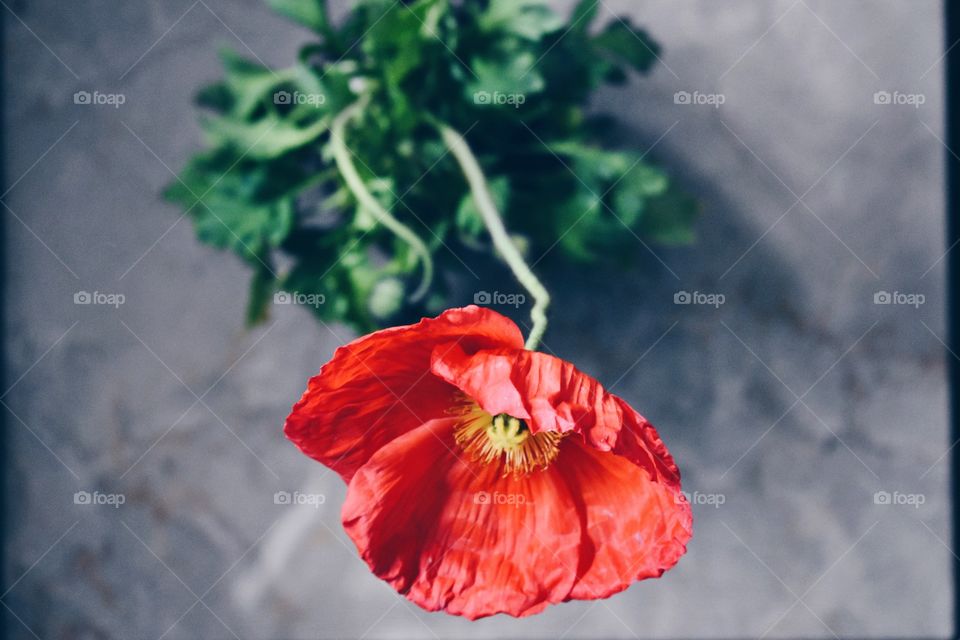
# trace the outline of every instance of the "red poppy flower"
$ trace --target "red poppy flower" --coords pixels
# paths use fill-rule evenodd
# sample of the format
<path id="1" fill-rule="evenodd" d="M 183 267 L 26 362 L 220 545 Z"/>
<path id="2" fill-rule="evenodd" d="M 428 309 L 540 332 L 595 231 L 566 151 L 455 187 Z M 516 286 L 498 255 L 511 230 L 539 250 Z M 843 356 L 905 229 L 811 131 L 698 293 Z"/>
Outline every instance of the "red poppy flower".
<path id="1" fill-rule="evenodd" d="M 345 528 L 372 571 L 417 605 L 474 619 L 498 613 L 525 617 L 563 600 L 603 598 L 627 588 L 634 581 L 661 575 L 679 560 L 691 535 L 692 511 L 680 491 L 679 471 L 653 426 L 627 404 L 563 359 L 524 349 L 520 331 L 512 321 L 488 309 L 470 306 L 410 325 L 375 332 L 340 348 L 310 384 L 286 421 L 285 433 L 303 452 L 339 473 L 349 486 L 341 517 Z"/>

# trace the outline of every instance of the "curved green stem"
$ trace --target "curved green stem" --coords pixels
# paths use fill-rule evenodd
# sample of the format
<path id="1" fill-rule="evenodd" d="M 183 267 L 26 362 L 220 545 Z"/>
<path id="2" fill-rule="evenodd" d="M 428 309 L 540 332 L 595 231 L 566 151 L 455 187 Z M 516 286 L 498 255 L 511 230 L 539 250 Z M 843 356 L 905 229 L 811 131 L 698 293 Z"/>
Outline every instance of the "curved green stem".
<path id="1" fill-rule="evenodd" d="M 531 312 L 532 326 L 525 345 L 527 349 L 535 350 L 547 327 L 546 310 L 550 301 L 549 293 L 533 273 L 508 235 L 489 189 L 485 176 L 468 144 L 459 133 L 443 123 L 435 123 L 445 143 L 459 163 L 471 190 L 475 202 L 495 246 L 510 268 L 517 279 L 526 289 L 535 300 Z"/>
<path id="2" fill-rule="evenodd" d="M 419 236 L 397 219 L 379 203 L 366 187 L 355 166 L 352 155 L 345 142 L 345 132 L 348 122 L 362 111 L 366 103 L 366 99 L 361 99 L 341 111 L 332 121 L 330 126 L 331 144 L 336 164 L 348 187 L 360 205 L 369 211 L 376 220 L 404 241 L 408 243 L 421 262 L 422 276 L 420 284 L 410 299 L 416 301 L 422 298 L 428 290 L 433 276 L 433 264 L 429 249 Z"/>

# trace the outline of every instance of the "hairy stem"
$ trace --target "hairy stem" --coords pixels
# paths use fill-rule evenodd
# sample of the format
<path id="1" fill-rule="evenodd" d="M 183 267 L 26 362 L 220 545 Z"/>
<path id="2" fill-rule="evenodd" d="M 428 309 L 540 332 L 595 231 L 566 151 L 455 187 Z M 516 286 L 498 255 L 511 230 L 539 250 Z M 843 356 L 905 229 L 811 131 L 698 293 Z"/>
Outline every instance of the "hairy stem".
<path id="1" fill-rule="evenodd" d="M 526 263 L 505 229 L 502 218 L 496 207 L 484 174 L 468 144 L 459 133 L 443 123 L 436 123 L 444 142 L 458 162 L 471 190 L 473 198 L 495 246 L 510 268 L 517 279 L 535 300 L 531 312 L 532 326 L 525 345 L 530 350 L 536 349 L 547 327 L 546 310 L 550 301 L 549 293 Z"/>
<path id="2" fill-rule="evenodd" d="M 408 243 L 421 262 L 422 276 L 420 284 L 411 297 L 411 301 L 417 301 L 427 293 L 433 277 L 433 264 L 429 249 L 419 236 L 397 219 L 379 203 L 366 187 L 354 164 L 352 154 L 345 142 L 345 132 L 348 122 L 362 111 L 366 103 L 366 99 L 361 99 L 339 113 L 330 124 L 331 144 L 336 164 L 348 187 L 360 205 L 370 212 L 376 220 L 404 241 Z"/>

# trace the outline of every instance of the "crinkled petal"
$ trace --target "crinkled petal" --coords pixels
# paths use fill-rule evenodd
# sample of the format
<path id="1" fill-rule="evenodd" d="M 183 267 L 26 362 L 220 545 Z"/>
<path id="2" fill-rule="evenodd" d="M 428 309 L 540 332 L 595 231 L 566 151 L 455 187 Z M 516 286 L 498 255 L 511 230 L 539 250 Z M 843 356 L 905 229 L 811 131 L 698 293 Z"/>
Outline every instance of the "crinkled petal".
<path id="1" fill-rule="evenodd" d="M 440 610 L 474 619 L 499 613 L 522 616 L 540 612 L 546 605 L 567 599 L 577 577 L 581 528 L 568 480 L 555 467 L 523 476 L 503 476 L 496 465 L 481 465 L 463 460 L 453 437 L 454 417 L 429 422 L 384 446 L 358 470 L 350 483 L 342 514 L 344 526 L 372 571 L 418 605 L 429 610 Z"/>
<path id="2" fill-rule="evenodd" d="M 679 491 L 681 486 L 679 470 L 674 460 L 653 425 L 621 398 L 612 396 L 620 407 L 623 420 L 613 452 L 630 460 L 636 464 L 648 469 L 653 469 L 652 474 L 660 481 Z"/>
<path id="3" fill-rule="evenodd" d="M 555 466 L 568 482 L 581 523 L 583 537 L 580 548 L 580 574 L 568 599 L 589 599 L 604 598 L 625 589 L 635 581 L 659 576 L 674 565 L 685 552 L 687 542 L 692 534 L 692 518 L 690 506 L 677 487 L 654 481 L 646 471 L 623 456 L 597 450 L 576 439 L 566 438 Z"/>
<path id="4" fill-rule="evenodd" d="M 435 375 L 455 386 L 477 401 L 483 409 L 493 415 L 504 413 L 526 420 L 532 432 L 550 431 L 579 433 L 587 444 L 601 451 L 612 451 L 647 469 L 652 478 L 679 487 L 679 473 L 672 458 L 651 424 L 621 399 L 609 393 L 593 378 L 581 372 L 570 363 L 547 354 L 519 349 L 503 348 L 484 350 L 471 353 L 455 345 L 447 348 L 434 350 L 431 360 L 431 369 Z"/>
<path id="5" fill-rule="evenodd" d="M 520 348 L 524 342 L 519 330 L 511 320 L 488 309 L 470 306 L 450 310 L 433 319 L 425 319 L 417 324 L 383 330 L 363 337 L 337 350 L 333 357 L 309 383 L 307 389 L 292 411 L 285 424 L 285 435 L 307 455 L 334 469 L 348 482 L 355 471 L 386 443 L 431 419 L 443 416 L 451 404 L 456 389 L 429 373 L 431 352 L 454 348 L 469 354 L 485 348 L 503 347 Z"/>

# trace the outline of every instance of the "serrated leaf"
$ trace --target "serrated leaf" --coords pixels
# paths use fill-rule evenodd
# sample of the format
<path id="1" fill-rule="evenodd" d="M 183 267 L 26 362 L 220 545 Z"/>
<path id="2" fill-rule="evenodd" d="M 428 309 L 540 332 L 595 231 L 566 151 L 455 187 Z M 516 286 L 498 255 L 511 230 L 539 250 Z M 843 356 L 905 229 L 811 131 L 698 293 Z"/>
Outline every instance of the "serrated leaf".
<path id="1" fill-rule="evenodd" d="M 227 202 L 207 196 L 202 203 L 192 210 L 198 238 L 203 242 L 219 248 L 229 248 L 253 261 L 262 252 L 281 243 L 289 232 L 293 221 L 293 206 L 289 200 L 282 200 L 272 204 L 242 206 L 235 202 Z"/>

